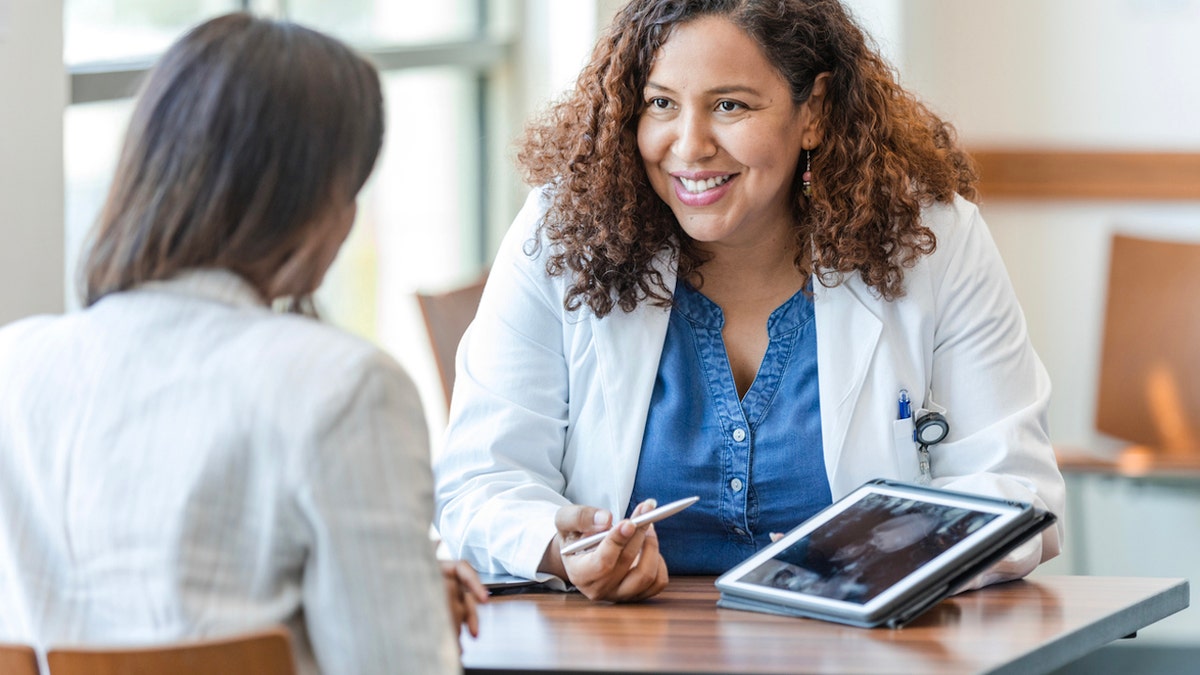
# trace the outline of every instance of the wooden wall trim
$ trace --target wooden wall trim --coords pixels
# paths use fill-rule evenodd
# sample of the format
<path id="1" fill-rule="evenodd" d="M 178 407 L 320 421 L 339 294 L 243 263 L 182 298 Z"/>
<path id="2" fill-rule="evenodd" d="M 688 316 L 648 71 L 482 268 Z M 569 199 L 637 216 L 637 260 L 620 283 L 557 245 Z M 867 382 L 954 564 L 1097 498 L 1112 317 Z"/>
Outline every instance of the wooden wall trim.
<path id="1" fill-rule="evenodd" d="M 980 189 L 984 199 L 1200 200 L 1200 153 L 1066 151 L 1026 150 L 982 148 L 969 151 L 978 163 L 982 179 Z"/>

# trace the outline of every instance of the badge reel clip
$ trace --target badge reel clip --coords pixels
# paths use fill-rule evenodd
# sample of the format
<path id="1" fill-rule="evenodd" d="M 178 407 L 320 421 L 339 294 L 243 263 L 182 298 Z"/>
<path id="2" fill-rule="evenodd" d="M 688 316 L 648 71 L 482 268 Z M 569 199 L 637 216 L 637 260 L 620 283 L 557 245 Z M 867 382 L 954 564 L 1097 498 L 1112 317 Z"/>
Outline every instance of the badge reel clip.
<path id="1" fill-rule="evenodd" d="M 914 440 L 919 446 L 918 452 L 919 456 L 920 474 L 925 481 L 931 480 L 931 462 L 928 448 L 943 441 L 949 432 L 949 426 L 945 416 L 940 413 L 930 411 L 919 415 L 914 423 Z"/>

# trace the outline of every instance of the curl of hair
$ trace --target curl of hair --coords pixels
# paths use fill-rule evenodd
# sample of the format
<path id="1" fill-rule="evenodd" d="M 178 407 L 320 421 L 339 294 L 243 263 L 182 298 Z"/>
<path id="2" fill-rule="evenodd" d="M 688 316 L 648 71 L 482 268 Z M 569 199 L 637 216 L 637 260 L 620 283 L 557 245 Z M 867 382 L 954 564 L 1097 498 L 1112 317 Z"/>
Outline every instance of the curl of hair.
<path id="1" fill-rule="evenodd" d="M 899 85 L 893 72 L 838 0 L 632 0 L 620 11 L 597 44 L 572 93 L 529 124 L 516 156 L 528 184 L 551 186 L 551 206 L 539 228 L 548 243 L 547 273 L 571 276 L 564 306 L 571 311 L 585 304 L 600 317 L 617 307 L 630 312 L 642 301 L 668 307 L 672 295 L 651 263 L 664 249 L 677 252 L 677 274 L 685 277 L 699 272 L 706 259 L 680 227 L 669 208 L 653 191 L 637 148 L 637 123 L 644 106 L 643 91 L 656 54 L 677 26 L 703 16 L 719 16 L 731 21 L 756 41 L 787 82 L 796 106 L 809 100 L 817 75 L 830 72 L 820 119 L 823 141 L 812 153 L 812 194 L 805 198 L 800 189 L 800 169 L 792 189 L 798 270 L 831 287 L 853 272 L 887 300 L 903 295 L 903 272 L 937 247 L 934 234 L 921 223 L 920 210 L 936 201 L 948 202 L 957 194 L 976 200 L 978 175 L 970 156 L 958 146 L 953 127 Z"/>

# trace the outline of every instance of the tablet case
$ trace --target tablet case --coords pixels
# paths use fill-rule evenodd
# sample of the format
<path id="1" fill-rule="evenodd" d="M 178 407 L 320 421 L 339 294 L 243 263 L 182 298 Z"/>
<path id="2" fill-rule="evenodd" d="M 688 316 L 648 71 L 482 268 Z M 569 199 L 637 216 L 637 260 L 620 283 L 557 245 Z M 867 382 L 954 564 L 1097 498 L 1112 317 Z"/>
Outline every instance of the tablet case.
<path id="1" fill-rule="evenodd" d="M 980 551 L 973 557 L 962 560 L 963 564 L 944 577 L 936 578 L 928 585 L 897 601 L 887 615 L 871 621 L 860 622 L 840 615 L 737 595 L 722 590 L 716 606 L 724 608 L 824 620 L 854 626 L 868 628 L 882 626 L 898 628 L 911 621 L 938 603 L 956 592 L 1016 548 L 1057 521 L 1056 516 L 1050 512 L 1024 505 L 1029 508 L 1031 517 L 1018 523 L 995 540 L 991 547 Z M 867 483 L 876 485 L 897 486 L 916 491 L 940 491 L 934 488 L 881 479 Z M 981 498 L 977 495 L 967 495 L 973 498 Z"/>

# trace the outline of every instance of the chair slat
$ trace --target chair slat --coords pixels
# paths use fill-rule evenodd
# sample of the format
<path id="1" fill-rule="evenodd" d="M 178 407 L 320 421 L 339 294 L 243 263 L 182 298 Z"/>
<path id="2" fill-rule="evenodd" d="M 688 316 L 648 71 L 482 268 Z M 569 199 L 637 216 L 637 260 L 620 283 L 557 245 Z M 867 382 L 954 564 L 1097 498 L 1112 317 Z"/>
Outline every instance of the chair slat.
<path id="1" fill-rule="evenodd" d="M 296 671 L 287 630 L 283 628 L 272 629 L 220 639 L 132 648 L 59 647 L 48 650 L 47 657 L 51 675 L 206 675 L 216 673 L 253 673 L 257 675 L 295 675 Z"/>

